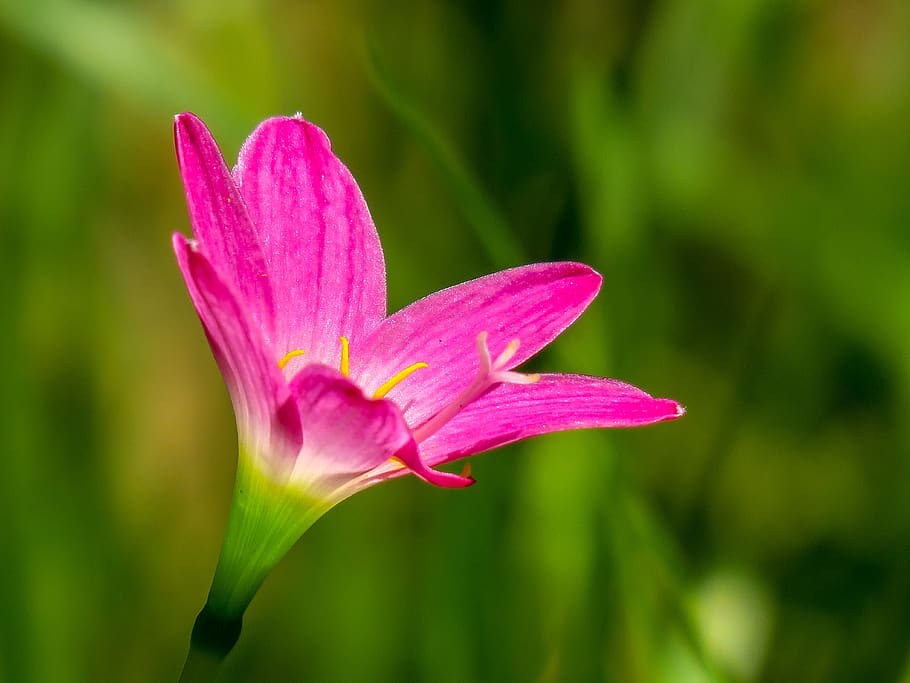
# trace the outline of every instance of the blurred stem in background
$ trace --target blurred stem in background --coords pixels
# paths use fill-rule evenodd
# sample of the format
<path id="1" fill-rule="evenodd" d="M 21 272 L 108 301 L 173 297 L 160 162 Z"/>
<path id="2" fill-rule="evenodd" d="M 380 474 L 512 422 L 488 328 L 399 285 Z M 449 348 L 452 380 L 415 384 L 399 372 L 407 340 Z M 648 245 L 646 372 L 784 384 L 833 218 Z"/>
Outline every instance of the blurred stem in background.
<path id="1" fill-rule="evenodd" d="M 465 222 L 472 230 L 491 266 L 499 270 L 527 262 L 527 256 L 500 212 L 461 160 L 453 145 L 394 80 L 382 60 L 382 56 L 375 44 L 370 44 L 366 69 L 371 84 L 384 103 L 416 143 L 422 146 L 427 156 L 433 161 L 456 205 L 462 211 Z"/>

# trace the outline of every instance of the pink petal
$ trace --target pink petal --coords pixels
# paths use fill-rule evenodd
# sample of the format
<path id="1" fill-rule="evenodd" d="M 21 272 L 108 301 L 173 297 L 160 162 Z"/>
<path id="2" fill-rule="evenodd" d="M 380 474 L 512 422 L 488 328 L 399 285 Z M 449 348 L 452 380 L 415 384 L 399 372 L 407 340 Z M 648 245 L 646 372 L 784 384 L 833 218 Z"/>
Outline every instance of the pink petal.
<path id="1" fill-rule="evenodd" d="M 419 458 L 409 430 L 396 406 L 387 400 L 367 399 L 356 385 L 334 369 L 322 365 L 308 364 L 294 377 L 290 386 L 297 401 L 304 434 L 303 446 L 290 478 L 309 485 L 314 494 L 327 496 L 360 475 L 388 462 L 394 455 L 426 480 L 445 486 L 462 486 L 472 482 L 450 474 L 431 471 Z"/>
<path id="2" fill-rule="evenodd" d="M 223 283 L 205 256 L 180 234 L 174 234 L 173 243 L 179 266 L 217 362 L 225 379 L 233 404 L 242 447 L 253 449 L 257 455 L 282 458 L 295 455 L 302 439 L 299 417 L 288 387 L 258 330 L 250 321 L 250 316 L 227 285 Z"/>
<path id="3" fill-rule="evenodd" d="M 474 479 L 466 474 L 460 475 L 431 469 L 422 457 L 415 442 L 412 438 L 396 455 L 397 459 L 407 466 L 410 471 L 425 481 L 434 485 L 446 488 L 463 488 L 474 484 Z M 370 478 L 368 482 L 373 483 L 382 480 Z"/>
<path id="4" fill-rule="evenodd" d="M 294 349 L 305 349 L 307 360 L 337 367 L 340 353 L 339 336 L 361 340 L 385 315 L 385 272 L 381 245 L 363 196 L 349 171 L 331 151 L 329 138 L 317 127 L 299 118 L 275 117 L 260 124 L 244 144 L 233 175 L 257 231 L 266 259 L 275 299 L 276 349 L 281 355 Z"/>
<path id="5" fill-rule="evenodd" d="M 538 382 L 531 384 L 501 384 L 470 404 L 436 433 L 419 445 L 426 464 L 434 466 L 537 435 L 570 429 L 642 426 L 681 417 L 685 411 L 677 402 L 669 399 L 655 398 L 635 387 L 616 380 L 577 375 L 550 374 L 541 376 Z"/>
<path id="6" fill-rule="evenodd" d="M 425 362 L 430 366 L 420 370 L 389 392 L 388 397 L 402 407 L 409 426 L 417 427 L 449 402 L 472 381 L 479 367 L 476 345 L 477 334 L 488 331 L 488 347 L 494 359 L 514 339 L 520 339 L 520 348 L 505 368 L 516 367 L 549 343 L 580 315 L 597 294 L 602 277 L 585 265 L 573 263 L 546 263 L 525 266 L 496 273 L 437 292 L 409 306 L 383 321 L 362 347 L 351 348 L 351 374 L 371 393 L 397 372 L 416 362 Z"/>
<path id="7" fill-rule="evenodd" d="M 215 141 L 206 126 L 194 114 L 184 113 L 175 117 L 175 143 L 179 166 L 185 189 L 191 224 L 200 249 L 208 258 L 212 266 L 224 281 L 229 282 L 248 307 L 252 321 L 263 330 L 266 337 L 270 336 L 273 314 L 272 295 L 266 275 L 266 265 L 255 230 Z"/>

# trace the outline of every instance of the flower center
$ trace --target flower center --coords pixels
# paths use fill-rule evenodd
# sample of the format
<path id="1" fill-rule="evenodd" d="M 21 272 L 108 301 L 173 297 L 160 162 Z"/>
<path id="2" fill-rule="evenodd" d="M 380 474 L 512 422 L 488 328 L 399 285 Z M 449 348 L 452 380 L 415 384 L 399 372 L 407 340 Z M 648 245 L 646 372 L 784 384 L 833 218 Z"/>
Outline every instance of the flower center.
<path id="1" fill-rule="evenodd" d="M 379 399 L 384 397 L 394 388 L 417 370 L 429 367 L 426 362 L 416 362 L 400 371 L 394 375 L 380 386 L 373 394 L 373 399 Z M 341 346 L 341 356 L 339 366 L 339 370 L 345 377 L 349 377 L 350 362 L 349 347 L 349 340 L 342 335 L 339 339 Z M 284 369 L 293 358 L 305 355 L 305 349 L 295 349 L 285 354 L 277 363 L 280 369 Z"/>
<path id="2" fill-rule="evenodd" d="M 491 356 L 487 344 L 487 332 L 481 332 L 476 339 L 476 348 L 479 360 L 478 371 L 471 383 L 450 403 L 436 413 L 413 431 L 413 438 L 420 444 L 435 433 L 468 405 L 492 387 L 501 383 L 530 384 L 537 382 L 540 378 L 540 374 L 526 374 L 503 369 L 517 352 L 519 347 L 519 339 L 512 340 L 494 361 Z M 374 399 L 384 398 L 391 390 L 418 370 L 429 367 L 426 362 L 417 362 L 401 370 L 380 386 L 373 394 Z M 341 352 L 339 370 L 345 377 L 349 377 L 349 340 L 344 336 L 340 336 Z M 278 362 L 279 368 L 284 369 L 292 359 L 306 354 L 303 349 L 295 349 L 285 354 Z"/>

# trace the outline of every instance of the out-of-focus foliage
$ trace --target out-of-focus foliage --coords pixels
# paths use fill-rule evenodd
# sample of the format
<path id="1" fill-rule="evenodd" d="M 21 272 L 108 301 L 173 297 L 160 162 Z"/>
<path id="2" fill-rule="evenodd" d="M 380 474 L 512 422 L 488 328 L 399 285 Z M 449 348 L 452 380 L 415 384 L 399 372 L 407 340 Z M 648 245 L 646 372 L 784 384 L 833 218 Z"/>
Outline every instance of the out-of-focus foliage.
<path id="1" fill-rule="evenodd" d="M 189 230 L 172 152 L 170 116 L 191 109 L 208 121 L 230 159 L 260 118 L 298 111 L 323 126 L 363 187 L 385 245 L 393 309 L 443 286 L 526 260 L 576 259 L 605 273 L 605 290 L 586 316 L 532 366 L 617 376 L 688 405 L 685 420 L 640 431 L 551 436 L 474 459 L 475 488 L 442 492 L 411 479 L 379 487 L 342 504 L 307 533 L 257 595 L 224 676 L 227 681 L 813 681 L 910 681 L 910 352 L 910 5 L 900 0 L 713 0 L 517 2 L 336 2 L 0 0 L 0 681 L 162 681 L 176 678 L 217 557 L 231 489 L 236 448 L 229 404 L 170 253 L 169 232 Z"/>

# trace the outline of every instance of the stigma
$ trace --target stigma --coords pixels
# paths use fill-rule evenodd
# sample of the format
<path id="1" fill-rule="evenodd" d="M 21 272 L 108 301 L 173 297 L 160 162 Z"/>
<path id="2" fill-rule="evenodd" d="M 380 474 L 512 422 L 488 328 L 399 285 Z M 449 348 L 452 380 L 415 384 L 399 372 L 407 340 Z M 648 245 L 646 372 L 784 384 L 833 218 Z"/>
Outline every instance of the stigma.
<path id="1" fill-rule="evenodd" d="M 413 431 L 413 435 L 417 443 L 421 443 L 434 434 L 463 409 L 489 389 L 499 384 L 507 383 L 514 384 L 532 384 L 540 379 L 540 374 L 525 374 L 504 369 L 517 352 L 520 344 L 519 339 L 513 339 L 493 361 L 487 345 L 488 332 L 481 332 L 476 338 L 476 348 L 479 362 L 478 371 L 471 383 L 450 403 Z"/>

